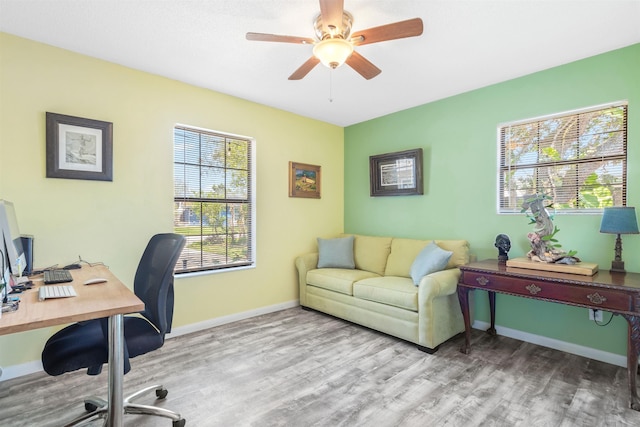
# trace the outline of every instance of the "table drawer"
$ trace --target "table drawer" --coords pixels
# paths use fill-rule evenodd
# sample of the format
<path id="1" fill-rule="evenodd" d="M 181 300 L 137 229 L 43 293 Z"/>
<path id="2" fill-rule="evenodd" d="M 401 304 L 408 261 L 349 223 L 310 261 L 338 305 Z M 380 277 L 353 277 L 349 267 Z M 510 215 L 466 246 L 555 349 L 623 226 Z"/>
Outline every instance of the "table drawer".
<path id="1" fill-rule="evenodd" d="M 579 286 L 575 285 L 532 280 L 483 274 L 474 272 L 464 271 L 462 279 L 464 284 L 475 288 L 523 296 L 560 302 L 621 311 L 633 311 L 633 299 L 631 295 L 624 292 L 603 288 Z"/>

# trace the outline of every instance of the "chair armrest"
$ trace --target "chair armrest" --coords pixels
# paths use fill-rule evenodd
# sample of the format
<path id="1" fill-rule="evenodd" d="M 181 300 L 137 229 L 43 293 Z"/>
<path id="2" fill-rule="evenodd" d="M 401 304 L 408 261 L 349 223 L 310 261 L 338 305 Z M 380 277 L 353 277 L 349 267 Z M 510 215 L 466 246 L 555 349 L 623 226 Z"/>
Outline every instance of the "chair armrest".
<path id="1" fill-rule="evenodd" d="M 319 257 L 318 253 L 307 253 L 296 258 L 295 263 L 298 272 L 299 292 L 299 299 L 302 306 L 306 305 L 306 276 L 308 271 L 317 268 L 318 259 Z"/>

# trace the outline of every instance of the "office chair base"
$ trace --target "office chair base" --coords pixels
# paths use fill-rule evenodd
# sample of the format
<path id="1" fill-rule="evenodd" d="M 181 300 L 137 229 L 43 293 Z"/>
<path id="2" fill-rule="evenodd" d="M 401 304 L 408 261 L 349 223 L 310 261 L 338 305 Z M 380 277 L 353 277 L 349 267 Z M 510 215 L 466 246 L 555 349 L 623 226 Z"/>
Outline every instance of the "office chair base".
<path id="1" fill-rule="evenodd" d="M 172 420 L 172 427 L 184 427 L 186 423 L 185 419 L 181 418 L 180 414 L 170 410 L 149 405 L 142 405 L 131 402 L 142 395 L 154 390 L 158 399 L 164 399 L 167 395 L 168 391 L 161 385 L 154 385 L 145 388 L 125 398 L 123 404 L 125 414 L 150 415 L 168 418 Z M 88 413 L 82 415 L 64 426 L 67 427 L 78 426 L 90 421 L 106 417 L 108 412 L 108 407 L 107 403 L 104 399 L 93 396 L 85 400 L 85 409 Z"/>

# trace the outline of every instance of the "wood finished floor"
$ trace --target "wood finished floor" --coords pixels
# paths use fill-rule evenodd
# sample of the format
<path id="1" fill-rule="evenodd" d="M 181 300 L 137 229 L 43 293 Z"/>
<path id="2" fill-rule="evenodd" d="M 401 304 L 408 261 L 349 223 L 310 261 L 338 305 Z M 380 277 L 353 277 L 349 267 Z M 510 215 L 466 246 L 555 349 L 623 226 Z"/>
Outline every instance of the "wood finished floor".
<path id="1" fill-rule="evenodd" d="M 474 329 L 471 355 L 459 353 L 462 337 L 446 342 L 433 356 L 419 351 L 414 345 L 319 313 L 293 308 L 170 339 L 163 348 L 153 353 L 132 359 L 132 371 L 125 376 L 125 394 L 159 381 L 169 389 L 168 397 L 157 405 L 181 412 L 190 427 L 273 426 L 557 426 L 640 426 L 640 413 L 628 409 L 626 370 L 619 367 L 504 337 L 492 337 Z M 83 371 L 52 377 L 37 373 L 0 383 L 0 426 L 58 426 L 83 412 L 82 398 L 89 395 L 106 395 L 106 369 L 99 377 L 89 377 Z M 126 415 L 125 427 L 172 426 L 169 419 Z M 149 395 L 139 402 L 153 404 L 155 396 Z"/>

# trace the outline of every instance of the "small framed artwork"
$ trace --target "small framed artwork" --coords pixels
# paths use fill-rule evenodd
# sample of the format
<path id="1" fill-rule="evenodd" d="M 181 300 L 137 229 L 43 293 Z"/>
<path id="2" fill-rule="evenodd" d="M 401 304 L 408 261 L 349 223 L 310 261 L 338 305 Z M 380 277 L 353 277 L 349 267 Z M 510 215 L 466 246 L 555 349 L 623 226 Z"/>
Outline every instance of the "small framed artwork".
<path id="1" fill-rule="evenodd" d="M 112 181 L 112 150 L 113 124 L 109 122 L 46 112 L 46 177 L 51 178 L 58 178 L 92 180 Z"/>
<path id="2" fill-rule="evenodd" d="M 321 182 L 321 167 L 319 166 L 293 162 L 289 162 L 289 197 L 316 198 L 320 198 Z"/>
<path id="3" fill-rule="evenodd" d="M 423 157 L 422 148 L 371 156 L 370 157 L 370 196 L 423 195 L 423 178 L 422 167 Z"/>

